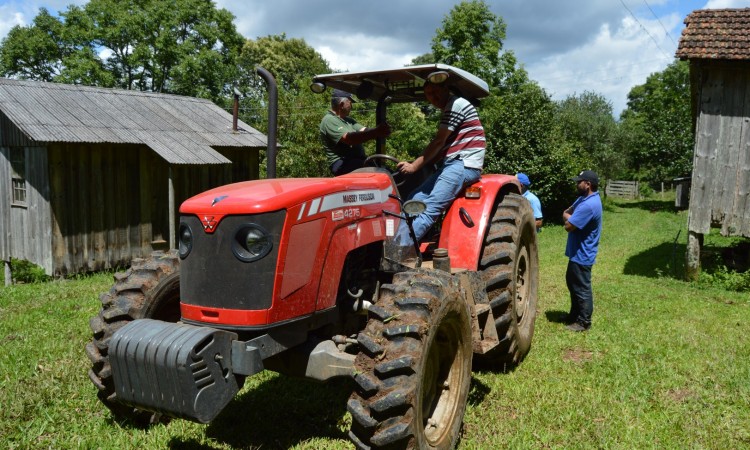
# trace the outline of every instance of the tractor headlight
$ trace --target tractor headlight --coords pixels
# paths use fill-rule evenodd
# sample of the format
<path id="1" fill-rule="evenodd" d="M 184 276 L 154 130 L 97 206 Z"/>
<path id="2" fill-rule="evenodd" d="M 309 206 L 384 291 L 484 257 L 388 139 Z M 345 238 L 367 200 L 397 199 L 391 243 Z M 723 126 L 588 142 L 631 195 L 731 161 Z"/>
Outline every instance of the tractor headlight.
<path id="1" fill-rule="evenodd" d="M 191 228 L 185 223 L 181 223 L 179 229 L 179 240 L 178 251 L 179 257 L 183 259 L 187 257 L 192 250 L 193 242 L 193 237 Z"/>
<path id="2" fill-rule="evenodd" d="M 244 262 L 250 262 L 258 260 L 266 256 L 272 250 L 273 244 L 271 237 L 264 228 L 256 224 L 246 224 L 239 227 L 235 234 L 235 238 L 232 244 L 232 251 L 237 258 Z"/>

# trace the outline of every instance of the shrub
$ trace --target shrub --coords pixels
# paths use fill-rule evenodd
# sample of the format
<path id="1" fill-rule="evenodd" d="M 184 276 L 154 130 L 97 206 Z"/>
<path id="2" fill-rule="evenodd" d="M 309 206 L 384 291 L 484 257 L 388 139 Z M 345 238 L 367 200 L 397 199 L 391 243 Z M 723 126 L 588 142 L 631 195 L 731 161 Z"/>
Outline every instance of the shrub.
<path id="1" fill-rule="evenodd" d="M 11 268 L 13 280 L 14 282 L 27 283 L 40 283 L 45 282 L 51 279 L 40 266 L 26 260 L 11 258 Z"/>

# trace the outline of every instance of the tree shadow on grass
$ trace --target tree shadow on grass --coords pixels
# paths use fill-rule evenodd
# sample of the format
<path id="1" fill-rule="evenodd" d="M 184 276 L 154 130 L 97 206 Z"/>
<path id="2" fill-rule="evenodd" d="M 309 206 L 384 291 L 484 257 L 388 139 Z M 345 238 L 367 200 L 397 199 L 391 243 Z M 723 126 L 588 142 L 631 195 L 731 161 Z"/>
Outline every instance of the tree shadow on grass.
<path id="1" fill-rule="evenodd" d="M 668 200 L 646 199 L 648 200 L 630 201 L 625 202 L 623 201 L 615 201 L 614 203 L 617 207 L 627 209 L 640 209 L 652 212 L 670 212 L 675 213 L 680 212 L 675 208 L 673 200 Z"/>
<path id="2" fill-rule="evenodd" d="M 314 438 L 348 439 L 347 433 L 342 430 L 341 424 L 345 417 L 347 400 L 354 387 L 354 383 L 350 378 L 332 380 L 326 383 L 320 383 L 304 379 L 279 376 L 245 392 L 234 399 L 206 429 L 206 436 L 218 442 L 237 448 L 264 449 L 289 448 Z M 169 448 L 194 450 L 211 448 L 193 440 L 184 441 L 174 438 L 170 443 Z"/>
<path id="3" fill-rule="evenodd" d="M 675 242 L 666 242 L 633 256 L 627 260 L 623 271 L 624 275 L 633 275 L 654 278 L 668 277 L 679 280 L 685 280 L 685 264 L 686 244 Z M 729 269 L 742 272 L 748 269 L 750 243 L 741 243 L 731 247 L 704 245 L 701 250 L 701 271 L 708 273 Z"/>
<path id="4" fill-rule="evenodd" d="M 632 256 L 626 261 L 623 272 L 626 275 L 633 275 L 654 278 L 670 277 L 676 279 L 683 280 L 685 272 L 685 264 L 684 260 L 686 249 L 686 244 L 680 243 L 665 242 L 642 252 Z"/>

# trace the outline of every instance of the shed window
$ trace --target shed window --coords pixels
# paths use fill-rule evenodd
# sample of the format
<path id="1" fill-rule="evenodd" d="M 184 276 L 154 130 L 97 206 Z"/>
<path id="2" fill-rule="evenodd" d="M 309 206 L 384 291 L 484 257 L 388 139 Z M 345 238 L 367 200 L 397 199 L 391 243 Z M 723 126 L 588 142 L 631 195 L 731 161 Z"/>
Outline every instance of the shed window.
<path id="1" fill-rule="evenodd" d="M 24 148 L 10 147 L 11 177 L 12 187 L 11 185 L 12 204 L 19 206 L 26 206 L 27 203 L 26 172 L 25 153 Z"/>

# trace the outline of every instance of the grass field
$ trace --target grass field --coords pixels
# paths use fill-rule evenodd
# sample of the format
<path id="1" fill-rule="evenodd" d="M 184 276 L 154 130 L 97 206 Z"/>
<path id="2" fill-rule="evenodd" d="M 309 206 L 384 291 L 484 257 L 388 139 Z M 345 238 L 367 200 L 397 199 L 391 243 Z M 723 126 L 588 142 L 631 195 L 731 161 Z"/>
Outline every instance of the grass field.
<path id="1" fill-rule="evenodd" d="M 672 213 L 669 200 L 607 203 L 600 254 L 593 272 L 595 303 L 593 327 L 588 333 L 569 333 L 559 321 L 570 303 L 564 281 L 566 232 L 559 226 L 546 227 L 540 235 L 540 296 L 533 347 L 525 361 L 511 373 L 475 372 L 459 449 L 536 448 L 640 448 L 711 449 L 750 448 L 750 295 L 681 281 L 686 237 L 686 213 Z M 89 365 L 83 349 L 90 336 L 87 319 L 98 312 L 98 293 L 109 289 L 112 274 L 100 274 L 78 279 L 0 288 L 0 439 L 4 448 L 275 449 L 351 449 L 346 437 L 350 419 L 344 407 L 352 386 L 348 380 L 322 384 L 264 373 L 249 379 L 239 397 L 210 425 L 200 425 L 178 420 L 146 430 L 119 425 L 96 399 L 95 389 L 86 376 Z M 706 242 L 708 254 L 727 243 L 710 235 Z"/>

